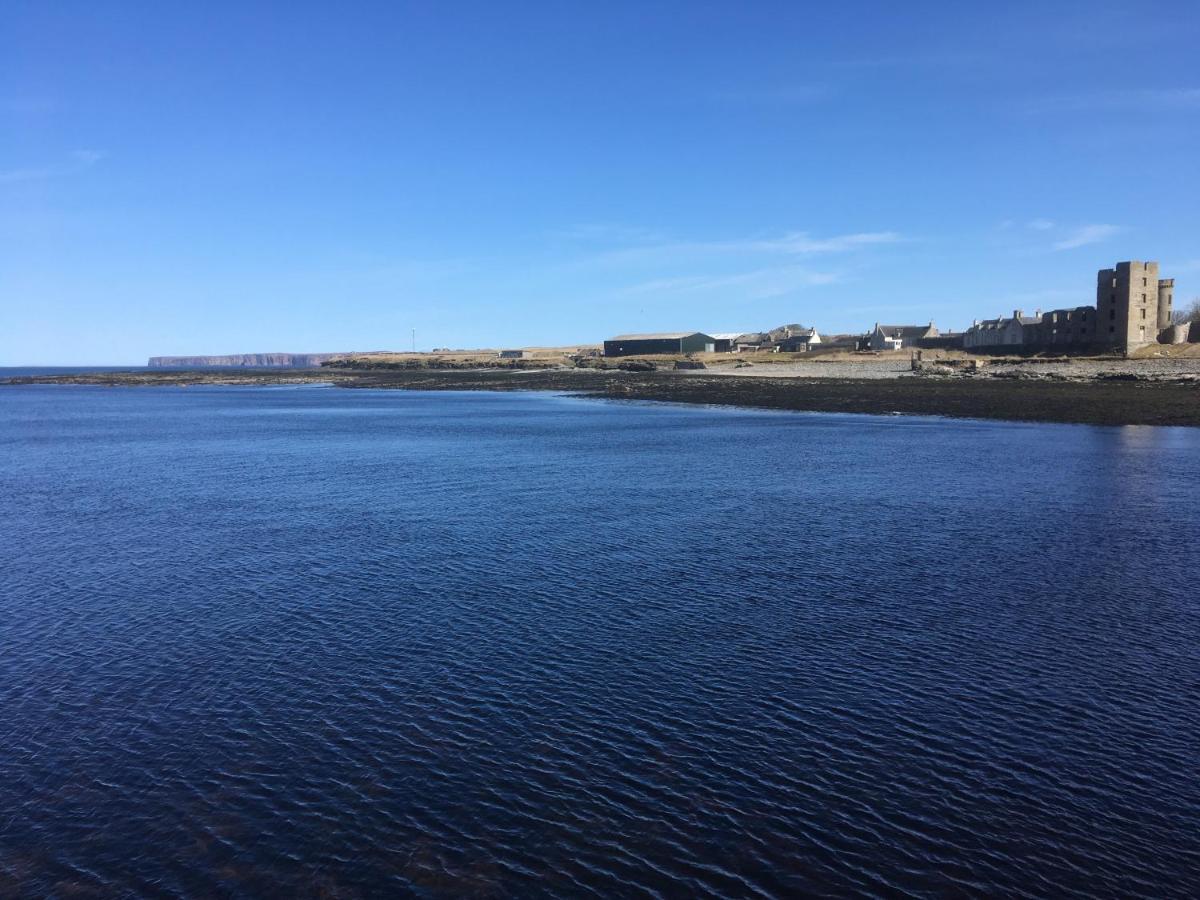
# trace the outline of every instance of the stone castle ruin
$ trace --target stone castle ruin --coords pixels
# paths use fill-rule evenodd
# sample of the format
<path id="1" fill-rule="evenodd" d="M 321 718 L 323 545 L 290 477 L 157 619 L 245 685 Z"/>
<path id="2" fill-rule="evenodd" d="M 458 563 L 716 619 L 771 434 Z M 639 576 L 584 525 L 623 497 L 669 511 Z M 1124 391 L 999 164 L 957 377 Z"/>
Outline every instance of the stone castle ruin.
<path id="1" fill-rule="evenodd" d="M 1171 341 L 1177 336 L 1171 322 L 1175 279 L 1160 279 L 1158 262 L 1126 261 L 1098 272 L 1095 305 L 1040 312 L 1028 317 L 1020 310 L 1015 310 L 1013 316 L 975 322 L 964 334 L 964 349 L 1026 349 L 1081 348 L 1114 349 L 1128 352 L 1160 340 L 1160 335 Z"/>

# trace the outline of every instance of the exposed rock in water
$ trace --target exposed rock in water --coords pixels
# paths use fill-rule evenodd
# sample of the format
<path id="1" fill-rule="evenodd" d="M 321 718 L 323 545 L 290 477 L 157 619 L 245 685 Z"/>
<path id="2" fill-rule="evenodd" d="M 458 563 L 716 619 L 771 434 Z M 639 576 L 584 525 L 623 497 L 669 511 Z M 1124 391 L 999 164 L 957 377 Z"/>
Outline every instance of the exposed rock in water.
<path id="1" fill-rule="evenodd" d="M 701 370 L 706 369 L 706 365 L 702 362 L 697 360 L 679 360 L 674 363 L 674 369 L 679 370 Z"/>

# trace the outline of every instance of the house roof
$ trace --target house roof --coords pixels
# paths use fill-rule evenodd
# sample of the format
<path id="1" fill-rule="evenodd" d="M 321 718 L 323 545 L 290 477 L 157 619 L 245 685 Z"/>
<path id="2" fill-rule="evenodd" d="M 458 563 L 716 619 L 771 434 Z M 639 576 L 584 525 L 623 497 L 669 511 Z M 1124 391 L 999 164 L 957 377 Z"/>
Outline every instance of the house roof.
<path id="1" fill-rule="evenodd" d="M 704 334 L 699 332 L 675 332 L 671 333 L 656 333 L 628 334 L 618 335 L 610 339 L 614 341 L 651 340 L 675 340 Z"/>
<path id="2" fill-rule="evenodd" d="M 931 325 L 887 325 L 879 324 L 876 329 L 880 331 L 887 337 L 899 337 L 903 339 L 912 339 L 924 337 L 930 330 Z"/>
<path id="3" fill-rule="evenodd" d="M 1006 328 L 1015 321 L 1022 325 L 1035 325 L 1040 324 L 1042 318 L 1038 317 L 1023 316 L 1019 319 L 1015 319 L 1011 317 L 1003 317 L 979 321 L 978 326 L 972 326 L 972 330 L 1000 330 Z"/>
<path id="4" fill-rule="evenodd" d="M 746 336 L 749 332 L 714 332 L 708 335 L 715 339 L 724 340 L 735 340 L 740 337 Z"/>

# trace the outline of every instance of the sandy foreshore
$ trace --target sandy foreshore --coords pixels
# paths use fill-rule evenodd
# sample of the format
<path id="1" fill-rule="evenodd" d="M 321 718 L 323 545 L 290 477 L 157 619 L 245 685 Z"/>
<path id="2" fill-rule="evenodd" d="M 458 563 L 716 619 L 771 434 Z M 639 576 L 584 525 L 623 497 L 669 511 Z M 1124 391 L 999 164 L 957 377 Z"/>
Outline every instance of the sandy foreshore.
<path id="1" fill-rule="evenodd" d="M 422 390 L 534 390 L 564 392 L 613 399 L 658 401 L 800 411 L 921 415 L 1111 425 L 1167 425 L 1200 426 L 1200 380 L 1173 364 L 1169 373 L 1139 361 L 1131 368 L 1117 360 L 1100 363 L 1105 371 L 1072 377 L 1033 374 L 1017 377 L 982 377 L 918 376 L 887 363 L 868 374 L 857 364 L 823 364 L 820 377 L 805 377 L 795 372 L 732 378 L 733 371 L 629 372 L 614 370 L 560 369 L 528 371 L 498 370 L 356 370 L 325 368 L 292 370 L 248 369 L 244 371 L 137 371 L 9 378 L 7 384 L 75 384 L 111 386 L 272 385 L 328 383 L 338 387 Z"/>

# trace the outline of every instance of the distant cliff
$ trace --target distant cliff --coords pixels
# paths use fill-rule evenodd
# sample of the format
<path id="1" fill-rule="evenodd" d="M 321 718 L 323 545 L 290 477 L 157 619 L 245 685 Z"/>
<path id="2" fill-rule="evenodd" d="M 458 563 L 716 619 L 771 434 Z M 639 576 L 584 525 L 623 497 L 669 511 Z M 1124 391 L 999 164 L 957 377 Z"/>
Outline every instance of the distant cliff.
<path id="1" fill-rule="evenodd" d="M 204 368 L 208 367 L 231 368 L 247 367 L 264 368 L 306 368 L 317 367 L 327 360 L 348 355 L 341 353 L 253 353 L 216 356 L 171 356 L 151 357 L 148 361 L 148 366 L 154 368 Z"/>

